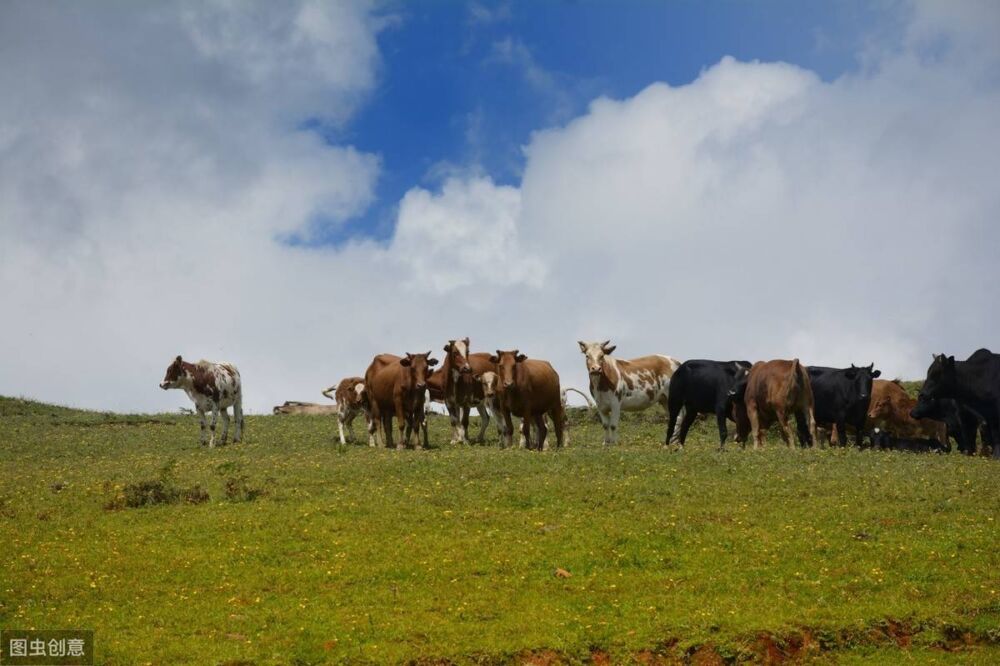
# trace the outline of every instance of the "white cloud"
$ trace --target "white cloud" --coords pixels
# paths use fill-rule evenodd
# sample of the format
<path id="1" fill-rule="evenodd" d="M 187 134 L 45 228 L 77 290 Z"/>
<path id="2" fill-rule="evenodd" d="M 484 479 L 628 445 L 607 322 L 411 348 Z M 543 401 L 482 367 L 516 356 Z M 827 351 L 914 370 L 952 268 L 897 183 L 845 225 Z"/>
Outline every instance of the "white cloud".
<path id="1" fill-rule="evenodd" d="M 292 129 L 304 117 L 347 123 L 377 79 L 376 20 L 363 6 L 300 5 L 290 12 L 267 5 L 160 6 L 156 11 L 50 10 L 45 3 L 5 4 L 0 11 L 0 88 L 6 91 L 0 115 L 0 391 L 102 408 L 166 409 L 184 401 L 155 387 L 173 354 L 233 360 L 244 374 L 249 406 L 260 411 L 285 399 L 309 399 L 341 376 L 362 373 L 372 353 L 436 350 L 449 338 L 470 335 L 475 350 L 513 347 L 552 360 L 570 386 L 587 382 L 575 340 L 613 337 L 622 356 L 659 352 L 686 358 L 799 358 L 814 363 L 875 362 L 888 377 L 920 375 L 931 351 L 969 352 L 991 340 L 1000 323 L 989 305 L 996 300 L 1000 153 L 1000 57 L 981 29 L 998 13 L 940 15 L 940 5 L 913 5 L 901 41 L 881 50 L 862 72 L 827 83 L 795 65 L 721 61 L 687 86 L 654 84 L 628 100 L 597 99 L 585 115 L 532 137 L 520 187 L 500 186 L 475 170 L 452 172 L 437 192 L 415 187 L 400 201 L 397 233 L 385 246 L 358 240 L 339 250 L 290 248 L 273 241 L 279 234 L 305 231 L 315 213 L 339 221 L 366 209 L 378 174 L 378 159 Z"/>

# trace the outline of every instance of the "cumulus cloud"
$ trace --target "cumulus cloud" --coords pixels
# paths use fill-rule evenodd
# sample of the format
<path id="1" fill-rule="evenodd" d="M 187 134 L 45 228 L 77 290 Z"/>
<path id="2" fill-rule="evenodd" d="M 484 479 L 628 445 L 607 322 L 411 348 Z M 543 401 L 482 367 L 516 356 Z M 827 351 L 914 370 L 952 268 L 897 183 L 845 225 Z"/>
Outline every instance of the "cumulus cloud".
<path id="1" fill-rule="evenodd" d="M 862 70 L 828 83 L 795 65 L 722 60 L 685 86 L 654 83 L 630 99 L 596 99 L 580 118 L 537 132 L 524 149 L 525 169 L 519 187 L 498 185 L 478 171 L 452 173 L 438 189 L 413 188 L 400 203 L 396 233 L 384 246 L 358 239 L 337 250 L 288 247 L 274 240 L 285 232 L 303 232 L 317 213 L 336 222 L 363 211 L 372 199 L 379 159 L 344 146 L 330 146 L 295 128 L 296 118 L 319 117 L 333 124 L 348 122 L 377 81 L 377 20 L 366 7 L 301 4 L 289 13 L 267 6 L 167 6 L 154 11 L 65 14 L 38 4 L 5 4 L 1 24 L 0 87 L 9 92 L 0 111 L 0 304 L 7 316 L 0 330 L 0 391 L 104 408 L 164 409 L 184 401 L 154 388 L 175 353 L 237 361 L 252 409 L 311 395 L 343 376 L 361 373 L 373 353 L 436 350 L 449 338 L 471 335 L 474 350 L 514 347 L 553 361 L 568 386 L 587 383 L 575 340 L 613 338 L 622 357 L 664 352 L 683 358 L 800 358 L 810 364 L 876 363 L 887 376 L 919 376 L 932 350 L 963 354 L 990 342 L 1000 323 L 988 304 L 996 300 L 1000 153 L 1000 56 L 981 28 L 998 17 L 991 5 L 941 15 L 941 4 L 908 4 L 900 38 L 867 59 Z M 60 45 L 43 53 L 36 43 Z"/>

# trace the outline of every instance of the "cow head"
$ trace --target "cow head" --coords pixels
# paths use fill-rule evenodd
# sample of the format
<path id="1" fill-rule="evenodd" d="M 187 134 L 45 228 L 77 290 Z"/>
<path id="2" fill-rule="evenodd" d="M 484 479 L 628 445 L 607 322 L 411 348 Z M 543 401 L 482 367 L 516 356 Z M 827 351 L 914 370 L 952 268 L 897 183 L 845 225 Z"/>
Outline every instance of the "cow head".
<path id="1" fill-rule="evenodd" d="M 740 362 L 732 364 L 732 383 L 728 394 L 730 402 L 742 403 L 744 400 L 750 371 L 750 367 Z M 726 373 L 729 374 L 729 368 Z"/>
<path id="2" fill-rule="evenodd" d="M 881 375 L 880 370 L 875 370 L 873 365 L 857 367 L 853 363 L 850 369 L 846 370 L 844 375 L 856 390 L 858 397 L 862 400 L 868 400 L 871 396 L 873 380 Z"/>
<path id="3" fill-rule="evenodd" d="M 942 354 L 935 356 L 927 371 L 926 378 L 918 396 L 917 403 L 911 412 L 912 418 L 923 418 L 933 410 L 937 399 L 954 397 L 954 391 L 956 382 L 955 357 Z"/>
<path id="4" fill-rule="evenodd" d="M 184 365 L 181 355 L 178 355 L 172 363 L 167 368 L 163 382 L 160 383 L 160 388 L 165 390 L 179 388 L 183 388 L 188 380 L 188 373 Z"/>
<path id="5" fill-rule="evenodd" d="M 496 365 L 499 379 L 499 383 L 503 390 L 513 388 L 517 373 L 517 366 L 527 359 L 526 355 L 522 354 L 517 349 L 510 351 L 505 351 L 497 350 L 495 355 L 490 357 L 490 362 Z"/>
<path id="6" fill-rule="evenodd" d="M 358 405 L 363 405 L 367 403 L 367 396 L 365 382 L 357 382 L 354 386 L 350 396 L 351 404 Z"/>
<path id="7" fill-rule="evenodd" d="M 610 344 L 610 339 L 602 342 L 590 342 L 578 341 L 582 353 L 585 355 L 588 373 L 592 376 L 600 375 L 603 372 L 605 357 L 609 355 L 615 350 L 616 346 Z"/>
<path id="8" fill-rule="evenodd" d="M 427 378 L 430 374 L 429 369 L 438 363 L 438 360 L 430 357 L 431 352 L 430 351 L 420 354 L 415 354 L 407 353 L 405 358 L 400 359 L 400 365 L 409 370 L 409 372 L 404 372 L 403 377 L 409 379 L 409 386 L 419 391 L 423 391 L 426 387 Z"/>
<path id="9" fill-rule="evenodd" d="M 468 374 L 473 372 L 468 360 L 470 341 L 468 337 L 458 340 L 449 340 L 444 349 L 447 355 L 446 362 L 450 363 L 451 368 L 458 371 L 463 374 Z"/>
<path id="10" fill-rule="evenodd" d="M 480 382 L 482 386 L 485 399 L 496 398 L 499 390 L 499 377 L 496 372 L 488 371 L 481 374 L 480 377 Z"/>

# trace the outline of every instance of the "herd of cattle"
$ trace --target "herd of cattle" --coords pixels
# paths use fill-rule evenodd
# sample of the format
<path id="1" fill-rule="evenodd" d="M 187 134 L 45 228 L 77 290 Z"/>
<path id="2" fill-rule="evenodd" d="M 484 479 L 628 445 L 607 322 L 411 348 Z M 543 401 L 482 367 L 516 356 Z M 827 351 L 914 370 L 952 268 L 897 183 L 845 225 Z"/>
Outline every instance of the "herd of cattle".
<path id="1" fill-rule="evenodd" d="M 944 355 L 935 356 L 916 401 L 896 381 L 882 380 L 874 365 L 839 368 L 804 366 L 798 359 L 761 362 L 694 360 L 682 362 L 663 354 L 625 360 L 614 357 L 611 342 L 579 342 L 590 380 L 590 396 L 580 392 L 602 420 L 605 445 L 617 443 L 621 411 L 641 411 L 657 402 L 668 412 L 664 445 L 676 441 L 682 448 L 689 430 L 699 414 L 715 415 L 721 448 L 728 438 L 728 422 L 736 423 L 736 441 L 744 445 L 752 436 L 755 449 L 763 444 L 766 429 L 777 422 L 782 440 L 790 446 L 795 435 L 803 447 L 819 441 L 819 431 L 828 432 L 831 445 L 846 443 L 852 433 L 859 447 L 868 439 L 874 447 L 950 451 L 950 437 L 963 453 L 975 453 L 978 433 L 995 458 L 1000 459 L 1000 356 L 982 348 L 963 361 Z M 442 363 L 428 353 L 375 356 L 363 376 L 348 377 L 322 393 L 336 402 L 332 407 L 292 402 L 275 408 L 275 413 L 335 413 L 341 444 L 353 439 L 352 420 L 364 414 L 371 446 L 394 446 L 393 421 L 398 431 L 397 447 L 427 446 L 426 401 L 443 403 L 450 417 L 453 443 L 467 443 L 470 412 L 475 407 L 481 418 L 476 441 L 483 442 L 491 419 L 497 423 L 501 446 L 513 446 L 513 417 L 520 417 L 520 446 L 547 449 L 550 424 L 558 447 L 567 446 L 566 394 L 552 365 L 514 350 L 493 353 L 471 353 L 469 338 L 448 341 Z M 201 422 L 201 442 L 214 447 L 216 423 L 221 413 L 223 423 L 222 444 L 226 442 L 229 426 L 228 407 L 233 407 L 235 442 L 240 441 L 243 425 L 241 380 L 233 364 L 204 362 L 187 363 L 178 355 L 168 368 L 161 389 L 182 388 L 193 401 Z"/>

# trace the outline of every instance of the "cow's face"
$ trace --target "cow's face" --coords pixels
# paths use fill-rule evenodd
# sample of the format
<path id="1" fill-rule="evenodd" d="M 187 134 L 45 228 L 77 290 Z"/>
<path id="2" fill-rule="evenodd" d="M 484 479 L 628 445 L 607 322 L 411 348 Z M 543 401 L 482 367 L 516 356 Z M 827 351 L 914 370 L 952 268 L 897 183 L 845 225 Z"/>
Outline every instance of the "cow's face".
<path id="1" fill-rule="evenodd" d="M 517 371 L 517 365 L 522 363 L 527 359 L 526 355 L 522 354 L 517 349 L 510 351 L 505 351 L 497 350 L 495 355 L 490 357 L 490 361 L 496 365 L 499 379 L 499 383 L 503 390 L 513 388 Z"/>
<path id="2" fill-rule="evenodd" d="M 354 385 L 351 395 L 352 400 L 355 405 L 361 405 L 367 402 L 367 395 L 365 389 L 365 385 L 363 382 L 359 382 Z"/>
<path id="3" fill-rule="evenodd" d="M 610 339 L 603 342 L 590 342 L 578 341 L 582 353 L 585 355 L 588 373 L 593 376 L 600 375 L 603 371 L 604 364 L 606 356 L 611 354 L 615 350 L 616 346 L 610 344 Z"/>
<path id="4" fill-rule="evenodd" d="M 496 397 L 499 389 L 499 377 L 496 372 L 488 371 L 480 375 L 480 380 L 483 390 L 485 398 L 490 399 Z"/>
<path id="5" fill-rule="evenodd" d="M 749 375 L 749 369 L 741 364 L 734 367 L 733 376 L 733 381 L 729 393 L 729 401 L 741 403 L 744 402 Z"/>
<path id="6" fill-rule="evenodd" d="M 912 418 L 923 418 L 932 412 L 937 399 L 952 397 L 955 381 L 955 356 L 936 355 L 928 369 L 924 383 L 918 396 L 917 403 L 911 412 Z"/>
<path id="7" fill-rule="evenodd" d="M 187 375 L 183 365 L 182 357 L 179 354 L 174 361 L 168 367 L 163 382 L 160 383 L 160 387 L 164 390 L 178 388 L 182 388 L 183 382 Z"/>
<path id="8" fill-rule="evenodd" d="M 472 368 L 469 364 L 468 359 L 469 348 L 470 342 L 468 337 L 460 340 L 450 340 L 444 348 L 452 368 L 464 374 L 468 374 L 472 372 Z"/>
<path id="9" fill-rule="evenodd" d="M 874 369 L 873 364 L 866 367 L 857 367 L 852 364 L 851 368 L 845 372 L 845 376 L 851 383 L 857 394 L 861 400 L 868 400 L 871 396 L 873 380 L 881 375 L 880 371 Z"/>
<path id="10" fill-rule="evenodd" d="M 413 354 L 407 353 L 404 359 L 400 359 L 400 364 L 409 370 L 409 375 L 411 379 L 411 384 L 416 390 L 421 391 L 425 389 L 427 378 L 430 373 L 429 369 L 438 363 L 438 360 L 430 357 L 430 350 L 426 353 L 418 354 Z"/>

